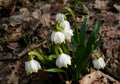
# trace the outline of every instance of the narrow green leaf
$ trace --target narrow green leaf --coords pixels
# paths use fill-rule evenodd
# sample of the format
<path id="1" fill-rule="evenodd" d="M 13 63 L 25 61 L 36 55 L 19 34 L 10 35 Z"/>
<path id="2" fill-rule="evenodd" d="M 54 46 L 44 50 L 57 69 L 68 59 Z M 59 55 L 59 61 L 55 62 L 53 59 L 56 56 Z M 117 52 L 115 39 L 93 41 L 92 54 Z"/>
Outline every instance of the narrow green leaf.
<path id="1" fill-rule="evenodd" d="M 98 39 L 100 40 L 96 41 L 94 45 L 94 49 L 96 49 L 98 45 L 99 46 L 103 41 L 102 39 Z"/>
<path id="2" fill-rule="evenodd" d="M 100 28 L 101 21 L 99 20 L 97 20 L 95 25 L 94 28 L 96 39 L 98 37 Z"/>
<path id="3" fill-rule="evenodd" d="M 50 50 L 51 54 L 55 54 L 55 44 L 52 42 L 51 41 Z"/>
<path id="4" fill-rule="evenodd" d="M 83 4 L 80 2 L 82 1 L 74 0 L 77 5 L 78 5 L 79 9 L 83 11 L 84 9 Z"/>
<path id="5" fill-rule="evenodd" d="M 45 59 L 48 61 L 52 61 L 56 58 L 58 57 L 54 54 L 53 54 L 49 56 L 45 56 Z"/>
<path id="6" fill-rule="evenodd" d="M 46 69 L 43 71 L 50 72 L 64 72 L 66 71 L 56 68 L 52 68 L 50 69 Z"/>
<path id="7" fill-rule="evenodd" d="M 66 9 L 72 16 L 75 21 L 75 15 L 73 11 L 68 7 L 65 7 L 65 11 Z"/>
<path id="8" fill-rule="evenodd" d="M 87 46 L 92 46 L 95 42 L 99 34 L 100 24 L 100 20 L 97 20 L 93 30 L 92 31 L 89 37 L 87 42 Z"/>
<path id="9" fill-rule="evenodd" d="M 85 44 L 85 42 L 86 30 L 87 27 L 86 26 L 87 19 L 86 17 L 82 23 L 80 33 L 80 45 L 84 46 Z"/>
<path id="10" fill-rule="evenodd" d="M 68 47 L 66 43 L 62 43 L 61 47 L 64 53 L 65 53 L 69 55 L 70 55 L 70 52 Z"/>

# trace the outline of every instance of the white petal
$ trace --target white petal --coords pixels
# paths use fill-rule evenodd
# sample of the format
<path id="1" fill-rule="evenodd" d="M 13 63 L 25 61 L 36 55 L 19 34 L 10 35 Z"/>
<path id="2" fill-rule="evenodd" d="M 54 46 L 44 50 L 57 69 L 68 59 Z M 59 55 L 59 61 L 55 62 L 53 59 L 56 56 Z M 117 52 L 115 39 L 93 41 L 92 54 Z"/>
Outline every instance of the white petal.
<path id="1" fill-rule="evenodd" d="M 98 59 L 100 60 L 98 60 L 101 66 L 101 68 L 104 68 L 106 64 L 105 65 L 105 61 L 101 58 Z"/>
<path id="2" fill-rule="evenodd" d="M 34 60 L 34 64 L 35 63 L 37 68 L 40 69 L 41 69 L 41 67 L 38 61 Z"/>
<path id="3" fill-rule="evenodd" d="M 56 16 L 56 21 L 59 21 L 60 23 L 64 21 L 64 14 L 60 13 L 59 12 Z"/>
<path id="4" fill-rule="evenodd" d="M 67 67 L 67 65 L 71 65 L 71 57 L 69 55 L 62 53 L 64 54 L 60 54 L 57 59 L 56 61 L 56 65 L 60 68 L 63 67 Z"/>
<path id="5" fill-rule="evenodd" d="M 51 41 L 54 41 L 55 44 L 64 42 L 65 41 L 65 37 L 64 34 L 58 31 L 58 32 L 53 31 L 51 35 Z"/>
<path id="6" fill-rule="evenodd" d="M 51 35 L 51 41 L 54 41 L 55 36 L 55 32 L 53 31 Z"/>
<path id="7" fill-rule="evenodd" d="M 93 64 L 94 68 L 98 69 L 103 68 L 104 68 L 106 64 L 105 63 L 103 59 L 101 58 L 93 60 Z"/>
<path id="8" fill-rule="evenodd" d="M 60 68 L 63 66 L 62 62 L 59 56 L 56 61 L 56 65 Z"/>
<path id="9" fill-rule="evenodd" d="M 65 29 L 70 29 L 70 23 L 66 20 L 64 21 L 62 21 L 60 25 Z"/>
<path id="10" fill-rule="evenodd" d="M 66 41 L 67 40 L 71 40 L 71 38 L 73 35 L 73 30 L 71 29 L 65 29 L 61 31 L 65 36 Z"/>
<path id="11" fill-rule="evenodd" d="M 31 73 L 32 72 L 30 68 L 30 64 L 27 60 L 27 62 L 25 62 L 25 68 L 26 72 Z"/>
<path id="12" fill-rule="evenodd" d="M 25 69 L 28 74 L 33 72 L 37 72 L 40 68 L 41 70 L 41 67 L 39 63 L 40 62 L 38 62 L 35 60 L 31 60 L 26 62 L 25 63 Z"/>
<path id="13" fill-rule="evenodd" d="M 99 69 L 100 69 L 100 65 L 97 59 L 93 61 L 94 68 Z"/>

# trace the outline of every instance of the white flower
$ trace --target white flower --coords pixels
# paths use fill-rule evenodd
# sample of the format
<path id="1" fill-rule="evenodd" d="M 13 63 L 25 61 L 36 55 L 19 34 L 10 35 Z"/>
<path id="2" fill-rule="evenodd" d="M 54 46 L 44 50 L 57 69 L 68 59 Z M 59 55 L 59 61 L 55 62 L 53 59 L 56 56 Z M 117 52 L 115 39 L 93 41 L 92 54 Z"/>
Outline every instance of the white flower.
<path id="1" fill-rule="evenodd" d="M 65 41 L 65 37 L 64 34 L 58 31 L 53 31 L 51 35 L 51 41 L 54 41 L 55 44 L 64 42 Z"/>
<path id="2" fill-rule="evenodd" d="M 71 41 L 71 37 L 73 36 L 73 30 L 71 29 L 65 29 L 61 31 L 65 36 L 65 39 L 69 41 Z"/>
<path id="3" fill-rule="evenodd" d="M 63 20 L 60 24 L 60 26 L 61 26 L 65 29 L 70 29 L 70 24 L 66 19 L 64 22 Z"/>
<path id="4" fill-rule="evenodd" d="M 106 64 L 105 65 L 105 61 L 101 58 L 99 58 L 92 61 L 92 62 L 94 66 L 94 68 L 98 69 L 103 68 L 104 68 Z"/>
<path id="5" fill-rule="evenodd" d="M 56 21 L 59 21 L 60 23 L 64 21 L 64 14 L 60 13 L 59 12 L 56 16 Z"/>
<path id="6" fill-rule="evenodd" d="M 56 65 L 60 68 L 62 67 L 66 67 L 67 69 L 67 65 L 71 65 L 71 57 L 68 55 L 63 53 L 59 55 L 56 61 Z"/>
<path id="7" fill-rule="evenodd" d="M 32 73 L 33 72 L 37 72 L 40 68 L 41 70 L 41 67 L 39 63 L 40 62 L 38 62 L 35 60 L 32 60 L 25 62 L 25 69 L 28 74 Z"/>

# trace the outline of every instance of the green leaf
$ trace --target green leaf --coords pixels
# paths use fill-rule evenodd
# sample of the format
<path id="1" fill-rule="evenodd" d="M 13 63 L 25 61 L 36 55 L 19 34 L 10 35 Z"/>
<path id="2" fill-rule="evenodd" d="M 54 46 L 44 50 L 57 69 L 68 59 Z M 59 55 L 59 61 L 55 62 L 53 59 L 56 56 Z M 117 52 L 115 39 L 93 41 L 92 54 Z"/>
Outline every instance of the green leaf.
<path id="1" fill-rule="evenodd" d="M 36 50 L 32 50 L 34 51 L 31 51 L 27 54 L 29 55 L 36 56 L 41 60 L 45 59 L 43 58 L 43 54 Z"/>
<path id="2" fill-rule="evenodd" d="M 100 43 L 96 41 L 96 40 L 98 36 L 100 25 L 100 21 L 97 21 L 94 27 L 94 28 L 91 33 L 88 39 L 87 45 L 85 46 L 84 47 L 85 43 L 86 29 L 86 24 L 87 20 L 85 19 L 82 24 L 81 30 L 80 33 L 80 45 L 79 43 L 76 47 L 75 57 L 76 71 L 76 80 L 80 79 L 79 78 L 79 75 L 80 73 L 83 74 L 85 70 L 83 70 L 87 68 L 85 67 L 87 67 L 91 52 L 94 51 L 92 50 L 96 48 L 93 48 L 99 44 Z"/>
<path id="3" fill-rule="evenodd" d="M 52 61 L 56 58 L 58 57 L 54 54 L 53 54 L 49 56 L 45 56 L 45 59 L 48 61 Z"/>
<path id="4" fill-rule="evenodd" d="M 61 47 L 64 53 L 65 53 L 69 55 L 70 55 L 70 52 L 68 47 L 66 43 L 62 43 Z"/>
<path id="5" fill-rule="evenodd" d="M 56 68 L 52 68 L 50 69 L 46 69 L 43 71 L 50 72 L 64 72 L 66 71 Z"/>
<path id="6" fill-rule="evenodd" d="M 82 22 L 80 34 L 80 45 L 85 46 L 85 41 L 86 31 L 87 25 L 86 27 L 87 18 L 85 18 L 83 22 Z"/>
<path id="7" fill-rule="evenodd" d="M 75 20 L 75 15 L 74 12 L 70 9 L 72 8 L 66 7 L 65 6 L 65 10 L 67 10 L 72 16 L 75 21 L 76 19 Z"/>
<path id="8" fill-rule="evenodd" d="M 54 42 L 51 42 L 50 50 L 51 54 L 54 54 L 55 52 L 55 46 Z"/>
<path id="9" fill-rule="evenodd" d="M 87 42 L 87 46 L 92 46 L 95 42 L 99 34 L 100 24 L 100 20 L 97 20 L 93 30 L 92 31 L 89 37 Z"/>
<path id="10" fill-rule="evenodd" d="M 95 37 L 97 38 L 99 34 L 100 27 L 101 21 L 99 20 L 97 20 L 95 26 L 94 25 Z"/>
<path id="11" fill-rule="evenodd" d="M 112 2 L 116 4 L 120 4 L 120 0 L 112 0 Z"/>
<path id="12" fill-rule="evenodd" d="M 83 11 L 84 9 L 83 4 L 80 2 L 82 1 L 74 0 L 77 5 L 78 5 L 79 9 Z"/>
<path id="13" fill-rule="evenodd" d="M 102 39 L 98 39 L 100 40 L 96 41 L 94 45 L 94 49 L 96 49 L 98 45 L 99 46 L 103 41 Z"/>

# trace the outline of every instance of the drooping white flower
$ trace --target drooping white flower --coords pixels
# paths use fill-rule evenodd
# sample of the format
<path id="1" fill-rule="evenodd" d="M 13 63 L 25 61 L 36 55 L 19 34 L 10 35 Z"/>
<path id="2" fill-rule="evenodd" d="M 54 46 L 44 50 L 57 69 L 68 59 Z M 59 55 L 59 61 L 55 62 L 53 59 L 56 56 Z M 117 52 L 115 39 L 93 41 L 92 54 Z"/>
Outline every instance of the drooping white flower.
<path id="1" fill-rule="evenodd" d="M 70 29 L 70 24 L 66 19 L 64 22 L 63 20 L 60 24 L 60 26 L 64 28 L 65 29 Z"/>
<path id="2" fill-rule="evenodd" d="M 97 58 L 99 59 L 96 59 L 92 61 L 94 68 L 99 69 L 104 68 L 106 64 L 104 60 L 101 58 Z"/>
<path id="3" fill-rule="evenodd" d="M 66 67 L 66 69 L 68 65 L 71 65 L 71 57 L 68 55 L 63 53 L 59 55 L 56 61 L 56 65 L 60 68 L 62 67 Z"/>
<path id="4" fill-rule="evenodd" d="M 59 21 L 60 23 L 64 21 L 64 14 L 60 13 L 59 12 L 56 16 L 56 21 Z"/>
<path id="5" fill-rule="evenodd" d="M 71 29 L 65 29 L 61 31 L 65 36 L 65 39 L 69 41 L 71 41 L 71 37 L 73 36 L 73 30 Z"/>
<path id="6" fill-rule="evenodd" d="M 53 31 L 51 35 L 51 42 L 52 40 L 55 44 L 64 42 L 65 41 L 65 37 L 64 34 L 58 31 Z"/>
<path id="7" fill-rule="evenodd" d="M 41 70 L 41 67 L 38 61 L 34 60 L 29 60 L 31 61 L 26 61 L 25 64 L 25 69 L 28 74 L 31 74 L 33 72 L 37 72 L 40 68 Z"/>

